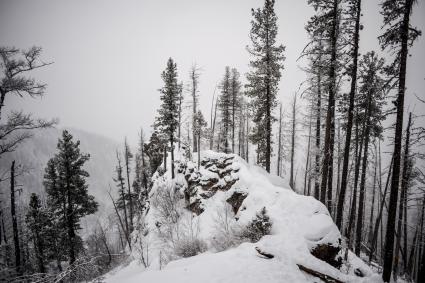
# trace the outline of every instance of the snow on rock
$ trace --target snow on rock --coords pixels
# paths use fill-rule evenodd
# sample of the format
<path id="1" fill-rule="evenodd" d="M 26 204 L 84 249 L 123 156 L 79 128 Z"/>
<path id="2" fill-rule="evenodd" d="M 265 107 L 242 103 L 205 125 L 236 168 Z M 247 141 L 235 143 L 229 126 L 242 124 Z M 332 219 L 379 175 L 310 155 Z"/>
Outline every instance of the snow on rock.
<path id="1" fill-rule="evenodd" d="M 199 171 L 196 164 L 180 157 L 176 164 L 176 178 L 171 180 L 169 171 L 164 176 L 155 175 L 153 188 L 150 193 L 152 199 L 164 187 L 176 190 L 180 193 L 185 209 L 181 212 L 197 223 L 198 237 L 207 243 L 210 251 L 187 258 L 171 258 L 166 266 L 156 263 L 161 261 L 161 254 L 167 252 L 159 239 L 150 247 L 152 263 L 146 268 L 132 264 L 106 276 L 106 282 L 245 282 L 319 282 L 318 279 L 300 270 L 297 265 L 301 265 L 336 278 L 344 282 L 379 282 L 378 277 L 362 261 L 350 253 L 349 262 L 351 269 L 346 274 L 337 269 L 340 265 L 340 233 L 323 204 L 312 197 L 299 195 L 287 188 L 278 177 L 271 177 L 267 172 L 256 166 L 250 165 L 236 155 L 204 151 L 202 155 L 201 165 Z M 230 205 L 233 212 L 231 222 L 242 228 L 249 223 L 264 206 L 272 223 L 271 235 L 266 235 L 258 243 L 244 243 L 222 252 L 213 253 L 210 243 L 217 229 L 217 215 L 226 205 Z M 157 239 L 156 230 L 160 230 L 162 225 L 156 216 L 157 208 L 151 204 L 145 220 L 150 236 Z M 274 255 L 272 259 L 263 258 L 255 249 Z M 353 274 L 357 267 L 366 277 L 360 278 Z"/>

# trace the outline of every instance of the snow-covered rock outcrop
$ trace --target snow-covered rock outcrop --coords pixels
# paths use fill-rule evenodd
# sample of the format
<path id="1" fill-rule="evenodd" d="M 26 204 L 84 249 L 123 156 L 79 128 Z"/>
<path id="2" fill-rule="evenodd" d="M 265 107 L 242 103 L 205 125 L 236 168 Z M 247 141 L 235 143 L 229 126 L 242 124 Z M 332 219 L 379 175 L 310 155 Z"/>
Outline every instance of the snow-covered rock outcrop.
<path id="1" fill-rule="evenodd" d="M 338 268 L 341 262 L 340 241 L 341 235 L 324 205 L 312 197 L 299 195 L 286 187 L 281 179 L 270 175 L 261 168 L 248 164 L 238 156 L 207 151 L 202 154 L 201 165 L 199 171 L 196 164 L 182 159 L 177 162 L 175 179 L 171 180 L 169 172 L 161 176 L 155 174 L 153 187 L 150 193 L 151 204 L 144 223 L 151 241 L 151 264 L 146 268 L 134 262 L 127 266 L 106 276 L 107 282 L 287 282 L 320 282 L 317 278 L 299 269 L 300 265 L 333 277 L 343 282 L 370 282 L 378 278 L 361 260 L 349 253 L 348 263 L 342 268 L 349 272 L 341 272 Z M 173 260 L 164 266 L 156 264 L 161 261 L 161 253 L 166 252 L 162 241 L 157 239 L 166 225 L 159 217 L 161 208 L 155 207 L 155 199 L 165 188 L 175 190 L 185 208 L 178 212 L 180 218 L 184 214 L 196 223 L 197 237 L 207 244 L 208 251 L 192 257 Z M 210 244 L 217 230 L 217 214 L 227 206 L 232 210 L 230 224 L 244 227 L 253 220 L 258 212 L 265 208 L 272 224 L 271 233 L 255 243 L 243 243 L 226 251 L 214 253 Z M 354 275 L 354 269 L 359 269 L 365 277 L 359 278 Z M 271 259 L 260 255 L 258 251 L 273 255 Z"/>

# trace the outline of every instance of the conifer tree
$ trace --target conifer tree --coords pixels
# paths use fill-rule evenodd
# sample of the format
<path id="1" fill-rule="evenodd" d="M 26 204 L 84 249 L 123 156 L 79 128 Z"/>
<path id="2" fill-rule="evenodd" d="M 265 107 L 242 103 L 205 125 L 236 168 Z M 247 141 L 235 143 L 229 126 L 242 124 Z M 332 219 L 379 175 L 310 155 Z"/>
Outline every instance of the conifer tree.
<path id="1" fill-rule="evenodd" d="M 194 64 L 190 70 L 190 90 L 192 98 L 192 121 L 194 121 L 196 114 L 197 116 L 198 101 L 199 83 L 200 69 Z M 198 151 L 197 145 L 198 143 L 196 139 L 196 135 L 194 125 L 192 125 L 193 145 L 193 151 L 196 152 Z"/>
<path id="2" fill-rule="evenodd" d="M 196 138 L 198 142 L 197 149 L 198 147 L 198 171 L 200 167 L 200 152 L 201 138 L 204 131 L 204 129 L 207 125 L 207 124 L 201 111 L 198 111 L 194 117 L 193 125 L 195 134 L 196 134 Z"/>
<path id="3" fill-rule="evenodd" d="M 359 78 L 361 84 L 359 90 L 358 105 L 359 109 L 364 109 L 362 114 L 356 118 L 361 120 L 363 125 L 363 133 L 362 137 L 364 150 L 363 151 L 362 170 L 360 184 L 359 204 L 358 208 L 357 219 L 356 232 L 355 251 L 357 255 L 360 255 L 361 242 L 362 238 L 363 226 L 365 194 L 366 173 L 367 169 L 369 146 L 371 140 L 375 138 L 380 138 L 383 130 L 381 123 L 384 119 L 383 108 L 385 104 L 385 78 L 383 77 L 384 69 L 384 60 L 378 57 L 374 51 L 365 54 L 359 64 L 360 69 Z"/>
<path id="4" fill-rule="evenodd" d="M 221 90 L 221 94 L 219 98 L 218 105 L 218 109 L 219 107 L 221 121 L 220 122 L 220 138 L 219 143 L 220 149 L 222 149 L 224 153 L 230 153 L 230 146 L 229 142 L 230 138 L 230 132 L 232 125 L 232 103 L 231 80 L 231 76 L 230 67 L 226 66 L 225 73 L 220 85 Z"/>
<path id="5" fill-rule="evenodd" d="M 123 211 L 124 213 L 124 218 L 125 230 L 124 232 L 126 236 L 126 238 L 129 238 L 130 233 L 131 233 L 129 221 L 128 205 L 127 198 L 128 200 L 128 195 L 126 191 L 125 184 L 125 179 L 123 175 L 123 168 L 121 162 L 121 157 L 118 151 L 117 151 L 116 155 L 117 159 L 116 174 L 116 178 L 112 179 L 116 182 L 117 189 L 118 187 L 118 198 L 116 202 L 117 208 Z"/>
<path id="6" fill-rule="evenodd" d="M 419 30 L 411 26 L 410 21 L 414 0 L 384 0 L 382 3 L 382 9 L 381 13 L 384 18 L 384 25 L 386 29 L 379 39 L 382 48 L 390 50 L 396 56 L 393 66 L 394 73 L 398 78 L 398 89 L 397 98 L 395 104 L 397 113 L 396 117 L 394 142 L 393 163 L 391 185 L 387 226 L 385 240 L 385 249 L 383 273 L 383 282 L 390 282 L 393 263 L 395 226 L 398 198 L 400 172 L 402 133 L 403 127 L 404 105 L 404 101 L 406 82 L 408 47 L 412 45 L 416 38 L 421 34 Z"/>
<path id="7" fill-rule="evenodd" d="M 232 137 L 231 135 L 232 143 L 232 153 L 235 153 L 235 133 L 237 125 L 237 121 L 238 117 L 238 113 L 240 113 L 241 105 L 241 95 L 240 91 L 241 87 L 240 79 L 240 75 L 236 68 L 232 68 L 231 70 L 230 87 L 231 109 L 232 121 Z"/>
<path id="8" fill-rule="evenodd" d="M 346 134 L 344 148 L 343 164 L 341 180 L 340 193 L 338 200 L 336 215 L 336 223 L 339 229 L 342 229 L 343 211 L 345 200 L 346 189 L 348 181 L 348 170 L 350 154 L 352 130 L 353 126 L 354 104 L 357 82 L 357 76 L 360 30 L 361 0 L 349 0 L 348 2 L 347 13 L 350 20 L 348 22 L 348 27 L 349 39 L 352 40 L 352 45 L 350 49 L 352 62 L 349 66 L 348 71 L 350 74 L 351 83 L 350 81 L 349 105 L 347 111 L 347 115 Z"/>
<path id="9" fill-rule="evenodd" d="M 78 235 L 78 232 L 81 228 L 79 224 L 80 219 L 85 216 L 96 212 L 98 205 L 93 196 L 88 194 L 88 186 L 85 179 L 90 175 L 83 167 L 90 157 L 88 154 L 84 154 L 80 152 L 80 141 L 74 141 L 72 136 L 66 129 L 62 133 L 62 137 L 58 142 L 57 149 L 58 151 L 48 164 L 51 168 L 53 164 L 57 176 L 57 180 L 46 179 L 50 177 L 50 175 L 45 176 L 45 184 L 50 184 L 55 183 L 55 187 L 50 185 L 46 186 L 46 192 L 48 196 L 48 203 L 50 208 L 58 218 L 60 222 L 60 226 L 66 231 L 66 241 L 64 241 L 65 247 L 68 253 L 70 265 L 75 262 L 78 251 L 79 245 L 81 245 L 81 239 Z M 48 167 L 48 170 L 53 169 Z"/>
<path id="10" fill-rule="evenodd" d="M 251 71 L 247 75 L 248 84 L 246 85 L 247 89 L 247 95 L 252 99 L 253 121 L 255 124 L 251 138 L 252 142 L 257 145 L 257 154 L 259 158 L 258 163 L 265 167 L 268 173 L 270 170 L 270 162 L 272 151 L 272 124 L 276 120 L 273 115 L 273 111 L 277 104 L 276 96 L 278 89 L 278 85 L 283 67 L 284 55 L 285 46 L 277 44 L 276 40 L 278 28 L 277 25 L 277 17 L 274 10 L 275 0 L 265 0 L 263 8 L 252 9 L 253 20 L 251 22 L 251 29 L 250 33 L 251 45 L 248 49 L 249 54 L 254 58 L 250 62 Z"/>
<path id="11" fill-rule="evenodd" d="M 159 128 L 167 137 L 171 147 L 171 175 L 173 179 L 175 175 L 174 168 L 174 148 L 175 134 L 177 130 L 178 126 L 178 112 L 179 90 L 179 86 L 177 82 L 177 66 L 174 62 L 172 58 L 169 58 L 166 69 L 162 74 L 162 78 L 164 82 L 164 87 L 159 90 L 161 94 L 160 99 L 162 103 L 160 108 L 158 111 L 158 115 L 155 123 Z"/>
<path id="12" fill-rule="evenodd" d="M 46 272 L 45 264 L 47 263 L 48 258 L 47 249 L 48 251 L 51 244 L 50 238 L 49 240 L 50 231 L 48 231 L 52 229 L 52 223 L 46 210 L 42 205 L 38 195 L 32 193 L 30 200 L 28 211 L 26 215 L 25 221 L 28 228 L 30 232 L 30 239 L 33 243 L 35 255 L 37 262 L 38 268 L 38 272 L 42 273 Z"/>
<path id="13" fill-rule="evenodd" d="M 129 232 L 130 234 L 133 230 L 133 220 L 134 210 L 133 205 L 134 207 L 134 201 L 133 196 L 134 198 L 133 192 L 131 192 L 130 173 L 131 169 L 130 168 L 130 164 L 133 158 L 133 155 L 127 142 L 127 139 L 125 139 L 124 146 L 124 157 L 126 173 L 127 185 L 127 199 L 129 206 Z"/>
<path id="14" fill-rule="evenodd" d="M 340 24 L 340 4 L 341 0 L 334 0 L 330 1 L 322 0 L 310 0 L 309 3 L 313 6 L 316 11 L 316 15 L 311 18 L 308 25 L 310 29 L 315 31 L 315 35 L 321 38 L 318 44 L 323 44 L 323 47 L 326 51 L 325 68 L 321 69 L 326 73 L 326 79 L 325 83 L 328 94 L 328 100 L 326 114 L 324 149 L 324 156 L 322 162 L 322 174 L 320 188 L 320 199 L 327 207 L 331 213 L 332 204 L 333 164 L 334 139 L 335 133 L 335 109 L 336 83 L 338 67 L 338 32 Z"/>

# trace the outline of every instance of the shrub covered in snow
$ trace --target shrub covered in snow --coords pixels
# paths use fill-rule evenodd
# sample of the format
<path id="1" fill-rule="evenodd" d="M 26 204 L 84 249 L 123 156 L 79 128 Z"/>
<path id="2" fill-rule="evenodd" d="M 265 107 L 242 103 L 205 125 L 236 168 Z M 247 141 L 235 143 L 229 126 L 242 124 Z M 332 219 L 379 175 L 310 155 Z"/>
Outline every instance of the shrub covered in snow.
<path id="1" fill-rule="evenodd" d="M 270 234 L 272 226 L 272 224 L 268 215 L 265 207 L 263 207 L 256 215 L 256 216 L 246 227 L 242 229 L 241 233 L 241 237 L 248 239 L 252 242 L 256 242 L 260 240 L 263 236 L 268 235 Z"/>
<path id="2" fill-rule="evenodd" d="M 176 243 L 175 250 L 176 254 L 180 257 L 190 257 L 204 252 L 207 250 L 207 246 L 205 242 L 198 238 L 185 238 L 180 240 Z"/>
<path id="3" fill-rule="evenodd" d="M 240 236 L 241 227 L 237 225 L 234 218 L 234 214 L 231 207 L 228 203 L 224 203 L 223 206 L 218 208 L 216 213 L 213 219 L 214 223 L 214 228 L 215 232 L 212 237 L 210 241 L 212 247 L 218 252 L 223 251 L 236 246 L 240 244 L 243 240 Z"/>

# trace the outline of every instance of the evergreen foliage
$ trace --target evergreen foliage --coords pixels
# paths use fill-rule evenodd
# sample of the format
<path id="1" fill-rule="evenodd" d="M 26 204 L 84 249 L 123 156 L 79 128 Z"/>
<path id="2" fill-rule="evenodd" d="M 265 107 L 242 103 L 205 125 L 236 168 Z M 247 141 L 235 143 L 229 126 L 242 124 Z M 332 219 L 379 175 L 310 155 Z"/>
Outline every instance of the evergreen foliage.
<path id="1" fill-rule="evenodd" d="M 255 124 L 251 136 L 251 140 L 257 147 L 258 163 L 265 167 L 268 172 L 270 172 L 270 160 L 272 152 L 272 125 L 276 120 L 273 115 L 273 111 L 277 104 L 276 96 L 278 89 L 278 85 L 283 67 L 283 62 L 285 58 L 283 54 L 285 47 L 282 45 L 277 45 L 277 17 L 274 10 L 274 0 L 265 0 L 263 8 L 252 9 L 253 20 L 251 22 L 251 29 L 250 33 L 251 45 L 248 49 L 249 54 L 254 58 L 250 62 L 251 71 L 247 75 L 248 84 L 246 85 L 247 91 L 247 96 L 252 99 L 251 104 L 253 111 L 253 121 Z"/>
<path id="2" fill-rule="evenodd" d="M 68 131 L 64 130 L 62 134 L 62 138 L 58 141 L 57 149 L 58 151 L 53 158 L 49 160 L 46 170 L 45 179 L 45 186 L 48 199 L 48 205 L 54 216 L 58 221 L 58 228 L 64 232 L 66 231 L 66 239 L 63 243 L 68 253 L 69 260 L 71 264 L 75 261 L 79 251 L 82 249 L 82 241 L 77 232 L 81 229 L 79 222 L 82 217 L 96 212 L 98 205 L 93 196 L 88 194 L 88 186 L 86 183 L 86 179 L 90 174 L 84 170 L 84 164 L 88 161 L 90 156 L 80 152 L 80 141 L 74 141 L 72 136 Z"/>

